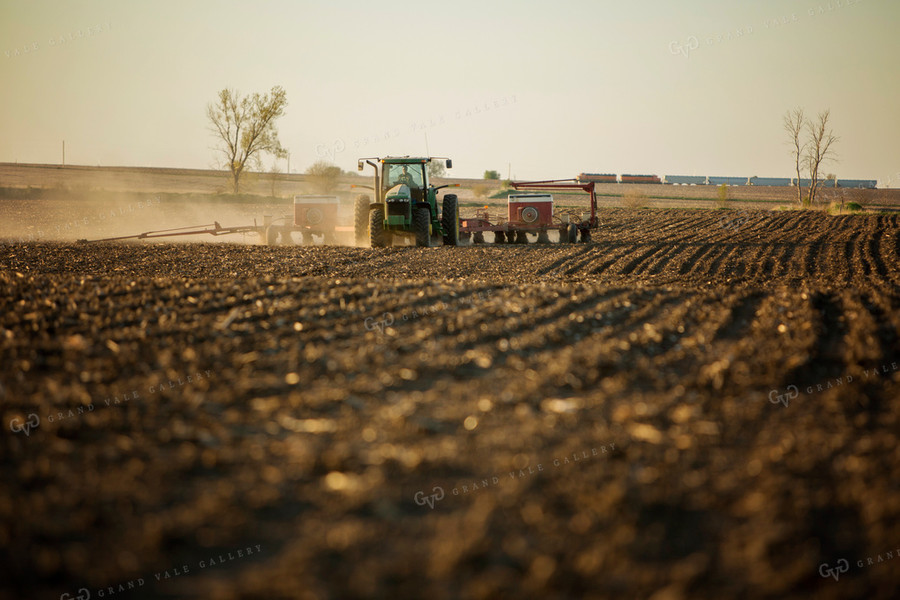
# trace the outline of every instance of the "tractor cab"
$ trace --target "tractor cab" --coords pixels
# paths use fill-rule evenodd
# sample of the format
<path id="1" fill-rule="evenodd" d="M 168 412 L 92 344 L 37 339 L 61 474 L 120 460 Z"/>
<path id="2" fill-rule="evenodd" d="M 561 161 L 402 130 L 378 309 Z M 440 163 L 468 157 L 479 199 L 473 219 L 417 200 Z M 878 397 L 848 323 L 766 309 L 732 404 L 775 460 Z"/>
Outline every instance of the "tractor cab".
<path id="1" fill-rule="evenodd" d="M 384 164 L 383 171 L 384 193 L 388 202 L 402 199 L 420 202 L 424 201 L 426 182 L 426 175 L 423 162 L 418 164 Z"/>
<path id="2" fill-rule="evenodd" d="M 386 164 L 384 177 L 388 188 L 394 185 L 403 184 L 407 185 L 411 188 L 425 188 L 425 174 L 423 170 L 423 164 Z"/>

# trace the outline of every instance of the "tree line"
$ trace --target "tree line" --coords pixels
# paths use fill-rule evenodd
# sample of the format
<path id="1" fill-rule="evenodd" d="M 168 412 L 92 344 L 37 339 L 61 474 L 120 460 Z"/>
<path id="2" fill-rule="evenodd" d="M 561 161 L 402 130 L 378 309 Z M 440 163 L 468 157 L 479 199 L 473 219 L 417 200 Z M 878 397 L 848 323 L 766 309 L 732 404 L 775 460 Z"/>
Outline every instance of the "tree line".
<path id="1" fill-rule="evenodd" d="M 265 154 L 284 159 L 288 154 L 279 141 L 276 122 L 284 113 L 287 103 L 286 91 L 279 86 L 275 86 L 267 93 L 242 96 L 234 90 L 227 88 L 220 91 L 215 101 L 206 106 L 211 131 L 218 141 L 216 149 L 221 165 L 229 169 L 233 193 L 239 193 L 241 176 L 250 165 L 261 171 L 261 158 Z M 797 201 L 801 206 L 815 203 L 820 185 L 820 171 L 824 163 L 835 160 L 835 146 L 839 139 L 833 132 L 830 125 L 830 110 L 824 110 L 813 119 L 807 117 L 803 108 L 798 107 L 787 112 L 783 118 L 783 127 L 789 138 L 794 171 L 797 178 Z M 342 173 L 340 168 L 320 160 L 307 170 L 322 191 L 333 187 Z M 429 174 L 432 178 L 444 176 L 443 165 L 435 161 L 429 164 Z M 484 173 L 484 179 L 499 179 L 499 173 L 493 169 Z M 809 185 L 805 195 L 800 181 L 804 172 L 808 175 Z"/>

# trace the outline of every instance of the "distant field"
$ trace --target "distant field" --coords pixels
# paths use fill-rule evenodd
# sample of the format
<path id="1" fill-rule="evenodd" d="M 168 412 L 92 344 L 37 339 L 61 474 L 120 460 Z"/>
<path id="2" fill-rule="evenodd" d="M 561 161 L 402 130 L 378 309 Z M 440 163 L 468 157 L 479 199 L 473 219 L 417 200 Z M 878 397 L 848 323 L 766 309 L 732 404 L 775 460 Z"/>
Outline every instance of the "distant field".
<path id="1" fill-rule="evenodd" d="M 223 171 L 167 168 L 70 166 L 0 163 L 0 188 L 29 188 L 86 193 L 100 191 L 179 194 L 224 194 L 230 191 L 228 175 Z M 621 206 L 623 195 L 627 189 L 643 195 L 649 207 L 714 207 L 718 194 L 717 186 L 598 184 L 595 189 L 601 206 Z M 244 194 L 288 199 L 294 195 L 315 192 L 305 176 L 297 174 L 248 173 L 243 181 L 241 190 Z M 733 186 L 728 188 L 729 200 L 733 205 L 760 208 L 766 204 L 787 206 L 795 203 L 794 188 Z M 489 199 L 501 190 L 501 182 L 477 179 L 447 178 L 440 183 L 459 184 L 458 194 L 462 203 L 503 204 L 503 199 Z M 900 209 L 900 190 L 844 190 L 845 201 L 855 201 L 870 209 Z M 368 167 L 363 177 L 353 174 L 342 176 L 337 192 L 343 196 L 355 193 L 352 184 L 369 184 L 371 171 Z M 840 191 L 823 190 L 823 200 L 840 201 Z M 0 200 L 9 197 L 8 190 L 0 189 Z M 563 195 L 556 194 L 563 203 L 569 202 Z M 568 177 L 567 173 L 560 173 L 559 178 Z"/>

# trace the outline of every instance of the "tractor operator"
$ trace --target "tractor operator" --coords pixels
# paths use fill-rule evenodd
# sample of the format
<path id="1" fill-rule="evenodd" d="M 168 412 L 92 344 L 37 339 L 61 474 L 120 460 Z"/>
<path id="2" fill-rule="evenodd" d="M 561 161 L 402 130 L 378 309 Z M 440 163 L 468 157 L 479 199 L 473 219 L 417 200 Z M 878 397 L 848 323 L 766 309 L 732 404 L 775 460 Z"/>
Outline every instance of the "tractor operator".
<path id="1" fill-rule="evenodd" d="M 395 185 L 404 184 L 412 188 L 418 187 L 414 181 L 412 175 L 408 173 L 408 169 L 407 165 L 402 165 L 402 173 L 400 174 L 395 182 Z"/>

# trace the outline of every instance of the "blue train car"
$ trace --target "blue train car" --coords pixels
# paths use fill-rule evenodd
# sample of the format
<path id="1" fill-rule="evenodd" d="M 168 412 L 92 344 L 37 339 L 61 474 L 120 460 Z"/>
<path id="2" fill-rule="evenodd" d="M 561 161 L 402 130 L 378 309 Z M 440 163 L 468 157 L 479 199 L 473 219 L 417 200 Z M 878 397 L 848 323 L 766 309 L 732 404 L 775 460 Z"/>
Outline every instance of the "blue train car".
<path id="1" fill-rule="evenodd" d="M 837 187 L 842 188 L 876 189 L 877 185 L 877 180 L 868 180 L 846 179 L 837 179 Z"/>
<path id="2" fill-rule="evenodd" d="M 748 177 L 723 177 L 709 176 L 708 179 L 710 185 L 727 185 L 731 186 L 746 185 L 748 184 Z"/>
<path id="3" fill-rule="evenodd" d="M 818 182 L 818 187 L 834 187 L 834 180 L 820 179 Z M 806 178 L 800 178 L 800 185 L 803 187 L 809 187 L 811 180 Z M 791 182 L 791 186 L 796 186 L 797 179 L 792 177 Z"/>
<path id="4" fill-rule="evenodd" d="M 706 185 L 706 176 L 691 176 L 669 175 L 664 175 L 663 182 L 667 184 L 692 185 Z"/>
<path id="5" fill-rule="evenodd" d="M 760 186 L 789 187 L 791 186 L 792 182 L 791 178 L 758 177 L 754 176 L 749 179 L 749 185 Z"/>

